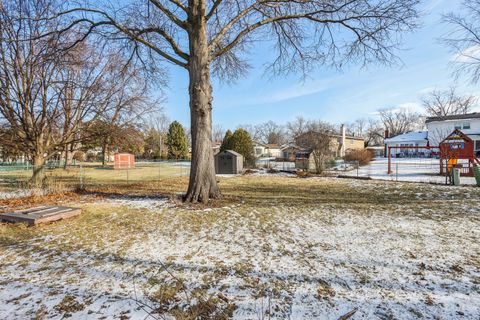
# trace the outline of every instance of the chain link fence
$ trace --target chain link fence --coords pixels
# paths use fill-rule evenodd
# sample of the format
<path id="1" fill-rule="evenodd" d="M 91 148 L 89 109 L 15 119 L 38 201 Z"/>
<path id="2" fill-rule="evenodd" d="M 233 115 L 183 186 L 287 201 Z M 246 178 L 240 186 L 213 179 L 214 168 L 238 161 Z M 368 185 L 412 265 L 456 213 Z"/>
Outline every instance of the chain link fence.
<path id="1" fill-rule="evenodd" d="M 159 181 L 166 178 L 190 176 L 190 160 L 164 160 L 164 161 L 146 162 L 136 162 L 134 168 L 122 169 L 114 169 L 113 164 L 104 166 L 98 163 L 80 163 L 73 165 L 63 166 L 62 163 L 54 162 L 47 163 L 41 168 L 43 172 L 43 188 L 53 190 L 84 189 L 90 187 L 132 185 L 147 182 Z M 29 189 L 32 185 L 33 172 L 37 169 L 28 163 L 22 164 L 8 164 L 4 163 L 0 165 L 0 192 L 5 192 L 22 189 Z"/>

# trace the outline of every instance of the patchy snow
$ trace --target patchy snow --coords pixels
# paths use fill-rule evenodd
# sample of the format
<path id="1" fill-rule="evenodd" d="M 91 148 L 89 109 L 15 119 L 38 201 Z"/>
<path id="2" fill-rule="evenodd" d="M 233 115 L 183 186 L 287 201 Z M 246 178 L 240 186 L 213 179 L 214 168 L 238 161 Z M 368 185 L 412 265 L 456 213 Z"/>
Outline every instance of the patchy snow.
<path id="1" fill-rule="evenodd" d="M 396 181 L 421 182 L 430 183 L 445 184 L 445 176 L 439 176 L 440 166 L 439 159 L 427 158 L 392 158 L 392 163 L 391 168 L 393 172 L 392 174 L 387 174 L 388 166 L 388 158 L 375 158 L 368 166 L 361 166 L 358 170 L 354 169 L 341 174 L 353 176 L 370 177 L 373 179 Z M 461 184 L 472 185 L 476 184 L 475 178 L 462 176 L 461 179 Z"/>
<path id="2" fill-rule="evenodd" d="M 167 197 L 152 197 L 134 196 L 130 196 L 126 195 L 124 196 L 115 196 L 109 197 L 104 199 L 104 202 L 109 204 L 116 205 L 124 206 L 135 209 L 142 209 L 153 210 L 163 208 L 174 207 L 170 201 Z"/>
<path id="3" fill-rule="evenodd" d="M 225 207 L 206 210 L 186 210 L 153 206 L 160 199 L 121 198 L 84 206 L 84 214 L 76 219 L 34 229 L 37 235 L 28 239 L 10 241 L 0 248 L 0 318 L 9 319 L 33 318 L 39 314 L 49 319 L 60 319 L 70 315 L 75 319 L 99 318 L 106 319 L 145 319 L 147 314 L 134 300 L 139 300 L 144 308 L 151 311 L 150 307 L 164 310 L 165 319 L 172 319 L 171 312 L 202 304 L 203 299 L 214 297 L 215 304 L 227 308 L 227 304 L 234 304 L 232 318 L 237 319 L 336 319 L 355 310 L 353 319 L 478 319 L 480 314 L 480 239 L 479 192 L 477 188 L 454 188 L 445 186 L 318 178 L 298 179 L 300 189 L 303 183 L 324 184 L 338 191 L 337 196 L 321 200 L 328 188 L 318 194 L 318 200 L 312 199 L 300 191 L 291 202 L 279 199 L 240 203 Z M 173 288 L 177 289 L 172 299 L 166 294 Z M 303 204 L 294 200 L 305 199 Z"/>
<path id="4" fill-rule="evenodd" d="M 410 142 L 423 141 L 427 142 L 428 140 L 428 131 L 411 131 L 413 132 L 409 132 L 395 136 L 394 137 L 385 139 L 385 143 L 394 143 L 399 142 L 397 143 L 406 142 Z"/>
<path id="5" fill-rule="evenodd" d="M 16 198 L 31 196 L 33 191 L 24 189 L 23 190 L 19 190 L 7 192 L 0 192 L 0 200 Z"/>
<path id="6" fill-rule="evenodd" d="M 296 176 L 296 173 L 292 172 L 287 172 L 276 170 L 275 169 L 271 171 L 267 169 L 260 169 L 251 174 L 253 176 L 263 176 L 282 177 L 292 177 Z"/>

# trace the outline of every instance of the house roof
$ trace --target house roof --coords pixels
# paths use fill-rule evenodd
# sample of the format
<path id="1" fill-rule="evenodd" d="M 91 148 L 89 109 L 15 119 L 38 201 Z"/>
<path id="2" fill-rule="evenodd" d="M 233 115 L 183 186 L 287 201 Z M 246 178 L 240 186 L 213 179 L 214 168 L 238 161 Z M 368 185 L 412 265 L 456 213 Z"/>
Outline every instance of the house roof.
<path id="1" fill-rule="evenodd" d="M 260 145 L 264 147 L 268 147 L 268 145 L 258 141 L 254 140 L 252 141 L 254 145 Z"/>
<path id="2" fill-rule="evenodd" d="M 417 141 L 428 140 L 428 131 L 418 131 L 414 132 L 410 132 L 398 135 L 394 137 L 385 139 L 385 143 L 392 142 L 400 142 L 413 141 Z"/>
<path id="3" fill-rule="evenodd" d="M 464 114 L 458 115 L 453 115 L 443 116 L 429 117 L 426 119 L 426 123 L 438 121 L 458 120 L 475 119 L 480 119 L 480 112 L 475 112 L 473 113 Z"/>
<path id="4" fill-rule="evenodd" d="M 359 136 L 351 136 L 347 135 L 346 134 L 345 139 L 355 140 L 359 140 L 364 141 L 364 138 Z M 343 136 L 339 134 L 332 134 L 329 136 L 334 137 L 342 138 L 341 137 Z"/>
<path id="5" fill-rule="evenodd" d="M 299 135 L 294 138 L 296 139 L 301 138 L 301 137 L 311 133 L 316 134 L 324 134 L 322 133 L 314 130 L 310 130 L 306 132 Z M 328 135 L 328 136 L 337 138 L 341 138 L 343 136 L 340 134 L 335 132 L 330 131 L 324 133 Z M 359 140 L 364 141 L 364 138 L 359 136 L 354 136 L 346 135 L 345 138 L 348 139 L 355 140 Z"/>
<path id="6" fill-rule="evenodd" d="M 276 149 L 280 148 L 278 144 L 267 144 L 267 147 L 270 149 Z"/>

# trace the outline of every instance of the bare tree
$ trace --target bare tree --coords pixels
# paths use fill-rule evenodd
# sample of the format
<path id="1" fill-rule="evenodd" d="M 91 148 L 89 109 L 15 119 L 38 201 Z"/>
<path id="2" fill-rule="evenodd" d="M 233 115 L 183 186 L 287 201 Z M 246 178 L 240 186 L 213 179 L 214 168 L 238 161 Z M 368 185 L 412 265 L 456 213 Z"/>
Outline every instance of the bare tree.
<path id="1" fill-rule="evenodd" d="M 305 134 L 310 131 L 318 132 L 327 131 L 334 131 L 334 126 L 331 124 L 321 120 L 316 120 L 306 119 L 300 116 L 295 118 L 295 120 L 287 122 L 287 126 L 286 124 L 288 140 L 293 141 L 297 141 L 297 138 Z"/>
<path id="2" fill-rule="evenodd" d="M 105 165 L 108 159 L 107 155 L 111 152 L 113 147 L 117 146 L 122 138 L 122 134 L 129 131 L 134 132 L 140 123 L 144 123 L 149 115 L 159 110 L 158 101 L 150 97 L 150 91 L 145 79 L 139 69 L 133 65 L 125 65 L 125 62 L 117 55 L 112 55 L 114 63 L 110 64 L 110 74 L 111 80 L 109 90 L 109 94 L 105 96 L 102 102 L 104 105 L 102 112 L 94 119 L 89 124 L 89 129 L 85 132 L 83 140 L 91 145 L 100 145 L 102 152 L 102 164 Z"/>
<path id="3" fill-rule="evenodd" d="M 456 89 L 453 87 L 448 88 L 450 89 L 444 91 L 434 90 L 429 93 L 422 98 L 422 102 L 426 112 L 428 116 L 440 116 L 455 115 L 466 114 L 470 112 L 478 100 L 477 96 L 470 95 L 466 96 L 462 96 L 456 93 Z"/>
<path id="4" fill-rule="evenodd" d="M 301 147 L 304 148 L 310 152 L 308 162 L 312 159 L 317 174 L 321 174 L 325 169 L 327 165 L 328 161 L 333 159 L 335 155 L 335 138 L 331 134 L 330 126 L 326 125 L 322 128 L 317 127 L 316 130 L 310 130 L 302 134 L 296 138 L 296 144 Z M 308 170 L 309 165 L 307 165 Z"/>
<path id="5" fill-rule="evenodd" d="M 296 1 L 262 0 L 236 0 L 232 1 L 218 0 L 157 0 L 139 1 L 131 0 L 116 3 L 97 1 L 89 6 L 72 8 L 63 12 L 74 16 L 72 24 L 64 29 L 69 30 L 79 25 L 88 34 L 96 32 L 113 38 L 131 40 L 134 53 L 145 56 L 156 54 L 165 61 L 185 69 L 188 73 L 189 85 L 192 143 L 192 158 L 190 180 L 185 200 L 193 202 L 207 202 L 209 198 L 217 198 L 220 193 L 215 177 L 212 146 L 212 98 L 211 71 L 223 80 L 233 80 L 244 74 L 249 66 L 242 54 L 253 48 L 253 44 L 261 40 L 270 41 L 276 54 L 268 69 L 275 74 L 297 71 L 306 72 L 316 65 L 334 65 L 340 67 L 351 61 L 362 64 L 373 62 L 390 63 L 396 58 L 394 52 L 400 41 L 399 33 L 414 28 L 417 15 L 416 6 L 420 0 L 353 0 L 331 1 L 316 0 Z"/>
<path id="6" fill-rule="evenodd" d="M 468 77 L 473 83 L 477 83 L 480 79 L 480 0 L 469 0 L 463 2 L 464 13 L 449 13 L 443 17 L 444 22 L 454 27 L 449 33 L 444 36 L 443 41 L 455 52 L 456 56 L 454 62 L 457 76 L 464 75 Z"/>
<path id="7" fill-rule="evenodd" d="M 214 125 L 212 129 L 212 140 L 215 141 L 222 141 L 225 135 L 225 131 L 226 132 L 220 124 L 216 124 L 218 125 Z"/>
<path id="8" fill-rule="evenodd" d="M 405 108 L 384 108 L 378 110 L 381 120 L 383 124 L 384 128 L 388 130 L 390 136 L 394 136 L 405 133 L 411 131 L 420 129 L 422 126 L 422 116 L 418 113 Z"/>
<path id="9" fill-rule="evenodd" d="M 248 133 L 253 141 L 257 141 L 258 142 L 262 140 L 262 136 L 261 127 L 258 125 L 248 124 L 245 124 L 237 126 L 237 129 L 243 129 L 248 132 Z"/>
<path id="10" fill-rule="evenodd" d="M 150 147 L 149 153 L 150 152 L 156 153 L 154 152 L 158 149 L 158 157 L 162 158 L 166 157 L 168 153 L 168 149 L 166 145 L 166 141 L 169 125 L 172 122 L 169 118 L 164 112 L 160 111 L 157 116 L 153 117 L 148 125 L 149 127 L 147 137 L 147 143 Z"/>
<path id="11" fill-rule="evenodd" d="M 272 121 L 267 121 L 269 122 L 262 123 L 257 126 L 259 133 L 260 139 L 263 143 L 272 144 L 276 144 L 280 145 L 286 143 L 286 135 L 285 130 L 283 126 Z"/>
<path id="12" fill-rule="evenodd" d="M 295 137 L 299 136 L 304 133 L 308 130 L 307 125 L 308 127 L 308 120 L 300 116 L 299 116 L 295 118 L 295 120 L 287 122 L 287 128 L 289 139 L 290 141 L 294 141 Z"/>
<path id="13" fill-rule="evenodd" d="M 3 1 L 0 7 L 0 64 L 0 117 L 8 126 L 18 148 L 27 154 L 33 163 L 33 172 L 32 181 L 35 186 L 41 186 L 43 179 L 44 162 L 77 140 L 84 121 L 101 112 L 99 102 L 103 99 L 104 91 L 102 86 L 106 63 L 96 51 L 86 42 L 72 50 L 64 51 L 64 45 L 70 41 L 71 33 L 65 33 L 60 37 L 55 31 L 59 29 L 59 21 L 42 19 L 57 10 L 56 2 L 52 0 L 36 1 Z"/>
<path id="14" fill-rule="evenodd" d="M 354 120 L 356 121 L 351 125 L 346 128 L 350 127 L 350 130 L 353 135 L 356 136 L 364 137 L 366 134 L 368 124 L 368 120 L 364 118 L 361 118 L 361 119 Z"/>
<path id="15" fill-rule="evenodd" d="M 385 130 L 384 132 L 385 128 L 382 126 L 382 122 L 374 119 L 369 118 L 367 123 L 366 126 L 365 131 L 363 136 L 365 140 L 365 145 L 366 147 L 371 146 L 379 146 L 384 144 Z"/>

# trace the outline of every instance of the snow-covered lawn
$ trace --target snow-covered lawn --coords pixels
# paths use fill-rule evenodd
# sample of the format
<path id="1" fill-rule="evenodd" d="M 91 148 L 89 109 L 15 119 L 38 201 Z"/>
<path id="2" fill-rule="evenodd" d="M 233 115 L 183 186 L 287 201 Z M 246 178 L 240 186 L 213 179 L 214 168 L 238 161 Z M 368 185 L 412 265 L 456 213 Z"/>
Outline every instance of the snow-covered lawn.
<path id="1" fill-rule="evenodd" d="M 358 171 L 356 170 L 346 171 L 346 175 L 370 177 L 374 179 L 396 181 L 396 180 L 401 181 L 420 182 L 445 184 L 445 176 L 439 176 L 440 166 L 439 159 L 423 158 L 392 158 L 392 174 L 387 174 L 388 168 L 388 159 L 384 158 L 375 158 L 369 165 L 360 167 Z M 465 177 L 461 176 L 461 184 L 473 185 L 476 183 L 474 177 Z"/>
<path id="2" fill-rule="evenodd" d="M 149 311 L 157 319 L 334 319 L 353 313 L 351 319 L 478 319 L 480 315 L 480 188 L 337 179 L 248 176 L 220 180 L 226 199 L 218 208 L 188 208 L 176 206 L 165 198 L 116 197 L 90 203 L 71 203 L 82 207 L 84 213 L 77 218 L 35 228 L 0 224 L 0 319 L 52 318 L 57 319 L 70 316 L 75 319 L 145 319 Z"/>

